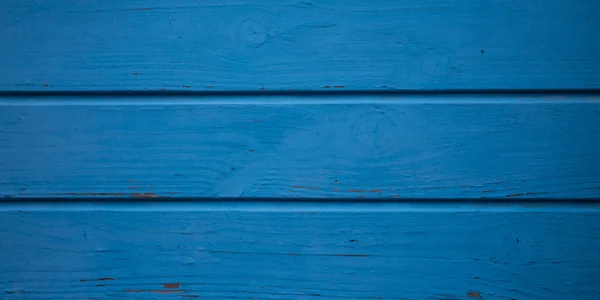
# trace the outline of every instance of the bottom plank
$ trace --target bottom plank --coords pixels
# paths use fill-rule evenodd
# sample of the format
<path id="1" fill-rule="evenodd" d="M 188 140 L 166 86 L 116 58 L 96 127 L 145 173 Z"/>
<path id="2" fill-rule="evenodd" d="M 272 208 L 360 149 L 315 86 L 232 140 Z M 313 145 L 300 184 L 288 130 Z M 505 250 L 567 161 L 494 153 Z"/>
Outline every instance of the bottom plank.
<path id="1" fill-rule="evenodd" d="M 499 209 L 476 210 L 394 209 L 386 210 L 295 210 L 275 211 L 211 210 L 83 211 L 3 210 L 0 214 L 0 285 L 6 299 L 188 299 L 513 299 L 600 299 L 600 213 L 594 209 L 555 210 Z"/>

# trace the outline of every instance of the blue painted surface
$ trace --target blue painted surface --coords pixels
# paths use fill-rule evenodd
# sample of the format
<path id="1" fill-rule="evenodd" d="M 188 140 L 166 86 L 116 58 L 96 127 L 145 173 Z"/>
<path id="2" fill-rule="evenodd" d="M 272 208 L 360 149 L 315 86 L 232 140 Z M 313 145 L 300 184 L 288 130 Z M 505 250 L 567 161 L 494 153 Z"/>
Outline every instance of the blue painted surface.
<path id="1" fill-rule="evenodd" d="M 439 0 L 370 1 L 324 0 L 314 1 L 292 0 L 183 0 L 175 2 L 168 0 L 122 0 L 92 1 L 64 0 L 5 0 L 0 15 L 0 89 L 13 90 L 283 90 L 492 89 L 583 89 L 600 88 L 600 45 L 598 29 L 600 25 L 600 3 L 595 0 L 553 0 L 549 1 L 489 0 L 458 0 L 450 2 Z"/>
<path id="2" fill-rule="evenodd" d="M 492 299 L 600 299 L 600 61 L 600 2 L 592 0 L 570 1 L 463 0 L 349 1 L 247 0 L 207 1 L 129 0 L 60 1 L 6 0 L 0 10 L 0 196 L 0 299 Z"/>
<path id="3" fill-rule="evenodd" d="M 171 211 L 126 211 L 118 210 L 100 211 L 101 207 L 64 212 L 60 206 L 49 210 L 3 210 L 0 214 L 0 249 L 2 256 L 1 286 L 7 299 L 183 299 L 189 298 L 230 299 L 486 299 L 596 299 L 600 296 L 599 279 L 600 227 L 597 204 L 563 211 L 544 211 L 537 208 L 522 207 L 516 211 L 499 206 L 444 209 L 445 205 L 414 210 L 387 207 L 387 211 L 372 211 L 359 207 L 344 212 L 343 204 L 318 209 L 319 205 L 298 204 L 293 208 L 287 207 L 271 210 L 212 211 L 207 207 L 191 210 L 185 207 Z"/>
<path id="4" fill-rule="evenodd" d="M 0 192 L 8 199 L 31 197 L 157 197 L 384 198 L 568 198 L 598 198 L 600 184 L 600 100 L 594 95 L 511 95 L 497 96 L 441 95 L 331 96 L 218 97 L 88 97 L 0 98 L 0 138 L 6 145 L 0 149 Z"/>

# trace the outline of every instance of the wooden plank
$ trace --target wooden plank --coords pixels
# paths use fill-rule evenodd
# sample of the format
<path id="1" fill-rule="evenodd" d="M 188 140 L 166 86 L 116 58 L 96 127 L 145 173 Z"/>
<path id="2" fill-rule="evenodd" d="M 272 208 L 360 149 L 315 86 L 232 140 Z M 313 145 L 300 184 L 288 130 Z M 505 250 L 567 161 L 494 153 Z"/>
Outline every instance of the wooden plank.
<path id="1" fill-rule="evenodd" d="M 209 208 L 173 211 L 63 210 L 30 210 L 24 205 L 18 210 L 3 210 L 0 214 L 0 252 L 2 259 L 0 285 L 5 299 L 189 299 L 456 299 L 598 299 L 600 271 L 600 226 L 598 205 L 577 208 L 555 207 L 545 211 L 539 207 L 521 207 L 516 210 L 505 210 L 506 206 L 462 210 L 450 205 L 450 210 L 438 210 L 434 207 L 418 211 L 386 208 L 387 211 L 318 209 L 300 204 L 295 208 L 261 211 L 213 211 Z"/>
<path id="2" fill-rule="evenodd" d="M 593 0 L 568 1 L 458 0 L 451 3 L 442 0 L 374 1 L 325 0 L 321 1 L 275 0 L 183 0 L 175 2 L 167 0 L 87 1 L 65 0 L 4 0 L 0 17 L 0 90 L 14 91 L 45 90 L 289 90 L 325 90 L 329 89 L 372 90 L 403 89 L 415 90 L 456 89 L 600 89 L 600 2 Z"/>
<path id="3" fill-rule="evenodd" d="M 598 198 L 600 185 L 600 103 L 596 95 L 392 95 L 232 97 L 206 97 L 180 96 L 147 98 L 143 97 L 86 97 L 77 95 L 33 98 L 0 98 L 0 193 L 9 198 L 38 197 L 165 197 L 378 198 Z"/>

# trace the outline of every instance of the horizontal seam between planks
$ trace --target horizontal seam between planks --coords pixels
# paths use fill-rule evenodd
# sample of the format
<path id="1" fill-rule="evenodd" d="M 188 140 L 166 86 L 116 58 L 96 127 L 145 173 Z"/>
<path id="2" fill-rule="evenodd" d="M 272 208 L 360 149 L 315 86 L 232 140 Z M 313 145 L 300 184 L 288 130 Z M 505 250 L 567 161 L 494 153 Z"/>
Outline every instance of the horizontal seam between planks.
<path id="1" fill-rule="evenodd" d="M 519 200 L 499 200 L 425 199 L 395 200 L 378 199 L 358 201 L 353 199 L 336 200 L 326 199 L 295 199 L 291 200 L 273 199 L 184 199 L 141 199 L 137 200 L 127 199 L 43 199 L 31 199 L 0 201 L 0 212 L 62 211 L 142 211 L 208 212 L 231 211 L 266 212 L 295 212 L 307 214 L 314 214 L 318 212 L 564 212 L 568 213 L 583 212 L 600 212 L 600 199 L 585 200 L 581 199 L 547 199 L 535 200 L 531 199 Z"/>
<path id="2" fill-rule="evenodd" d="M 333 90 L 329 91 L 315 90 L 266 90 L 262 91 L 246 90 L 214 90 L 210 91 L 202 90 L 174 90 L 170 91 L 158 90 L 89 90 L 85 91 L 67 90 L 41 91 L 22 91 L 0 90 L 0 97 L 30 97 L 75 96 L 93 96 L 104 97 L 109 96 L 146 97 L 153 96 L 157 97 L 170 96 L 220 96 L 224 97 L 233 96 L 253 96 L 257 97 L 268 96 L 297 96 L 301 95 L 314 96 L 349 95 L 600 95 L 600 89 L 439 89 L 433 90 L 413 89 L 368 90 L 354 89 L 349 89 L 345 90 Z"/>

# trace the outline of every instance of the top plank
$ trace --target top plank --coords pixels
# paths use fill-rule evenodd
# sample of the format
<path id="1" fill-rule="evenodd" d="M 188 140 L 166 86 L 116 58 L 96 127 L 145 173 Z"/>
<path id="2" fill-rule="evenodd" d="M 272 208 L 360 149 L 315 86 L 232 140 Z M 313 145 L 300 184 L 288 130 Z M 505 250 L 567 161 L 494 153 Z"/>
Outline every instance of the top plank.
<path id="1" fill-rule="evenodd" d="M 600 89 L 600 2 L 595 0 L 570 1 L 566 0 L 535 1 L 503 0 L 406 0 L 402 1 L 386 0 L 360 1 L 352 0 L 180 0 L 102 0 L 81 1 L 71 0 L 5 0 L 0 15 L 0 91 L 144 90 L 249 91 L 272 90 L 449 90 Z"/>

